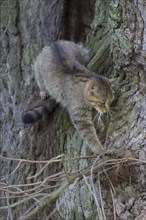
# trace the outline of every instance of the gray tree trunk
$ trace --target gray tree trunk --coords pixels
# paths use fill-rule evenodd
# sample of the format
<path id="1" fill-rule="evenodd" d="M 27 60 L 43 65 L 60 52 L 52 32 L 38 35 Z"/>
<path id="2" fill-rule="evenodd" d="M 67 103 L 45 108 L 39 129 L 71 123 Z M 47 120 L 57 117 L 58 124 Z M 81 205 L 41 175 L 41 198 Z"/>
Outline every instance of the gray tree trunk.
<path id="1" fill-rule="evenodd" d="M 57 207 L 50 219 L 54 220 L 113 220 L 145 220 L 146 212 L 146 121 L 145 113 L 146 109 L 146 4 L 145 0 L 132 1 L 128 0 L 105 1 L 97 0 L 94 7 L 94 1 L 54 0 L 4 0 L 0 2 L 1 21 L 0 39 L 1 45 L 1 63 L 0 70 L 1 108 L 0 131 L 1 153 L 4 157 L 1 163 L 2 178 L 1 183 L 2 193 L 1 206 L 6 206 L 10 208 L 0 210 L 0 219 L 24 219 L 24 214 L 36 201 L 41 203 L 42 194 L 39 198 L 35 197 L 14 207 L 10 206 L 23 199 L 25 194 L 11 194 L 18 191 L 31 189 L 27 186 L 23 187 L 19 184 L 33 184 L 65 169 L 67 182 L 72 174 L 76 175 L 75 181 L 59 196 L 58 200 L 54 199 L 52 203 L 49 203 L 28 219 L 47 219 L 53 209 Z M 68 158 L 91 155 L 87 146 L 83 144 L 81 139 L 71 124 L 67 113 L 59 107 L 46 118 L 34 125 L 23 125 L 21 121 L 21 115 L 28 106 L 38 100 L 39 91 L 34 80 L 32 69 L 33 62 L 42 47 L 59 38 L 84 42 L 88 32 L 87 43 L 95 55 L 89 65 L 90 68 L 109 77 L 119 77 L 119 81 L 115 88 L 115 100 L 110 117 L 105 114 L 104 119 L 106 126 L 105 132 L 99 135 L 101 141 L 113 152 L 112 156 L 98 161 L 99 165 L 93 174 L 89 171 L 93 169 L 92 163 L 96 166 L 95 159 L 72 160 L 65 162 L 49 164 L 37 178 L 27 179 L 39 172 L 44 165 L 43 163 L 21 163 L 18 168 L 18 161 L 6 160 L 7 157 L 41 161 L 50 159 L 63 153 Z M 54 182 L 45 182 L 46 186 L 62 183 L 62 178 Z M 51 193 L 54 189 L 48 188 L 41 193 L 47 192 Z M 89 170 L 88 174 L 84 172 L 89 165 Z M 95 16 L 92 22 L 94 10 L 95 8 Z M 17 195 L 24 195 L 16 199 Z M 91 31 L 89 26 L 92 20 Z"/>

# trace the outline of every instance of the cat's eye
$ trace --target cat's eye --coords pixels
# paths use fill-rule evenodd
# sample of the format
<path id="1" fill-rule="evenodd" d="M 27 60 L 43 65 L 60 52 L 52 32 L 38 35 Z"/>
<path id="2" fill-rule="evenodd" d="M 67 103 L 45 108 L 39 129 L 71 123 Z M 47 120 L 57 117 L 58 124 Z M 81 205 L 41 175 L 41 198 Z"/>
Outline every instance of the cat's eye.
<path id="1" fill-rule="evenodd" d="M 92 87 L 92 91 L 95 92 L 96 90 L 96 85 L 93 84 Z"/>

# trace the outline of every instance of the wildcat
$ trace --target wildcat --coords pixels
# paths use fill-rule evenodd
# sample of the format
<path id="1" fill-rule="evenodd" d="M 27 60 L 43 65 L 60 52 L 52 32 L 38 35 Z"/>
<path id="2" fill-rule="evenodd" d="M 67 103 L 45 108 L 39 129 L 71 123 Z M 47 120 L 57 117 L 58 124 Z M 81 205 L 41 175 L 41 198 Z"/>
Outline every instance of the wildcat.
<path id="1" fill-rule="evenodd" d="M 112 88 L 116 80 L 117 79 L 109 79 L 88 70 L 85 66 L 90 58 L 89 51 L 80 44 L 76 44 L 73 42 L 63 40 L 59 40 L 48 46 L 44 47 L 39 55 L 38 55 L 34 64 L 35 78 L 40 89 L 40 94 L 42 99 L 49 95 L 58 103 L 59 103 L 65 108 L 66 108 L 70 116 L 70 118 L 74 126 L 82 137 L 87 143 L 93 152 L 101 155 L 104 151 L 103 147 L 99 140 L 97 135 L 92 118 L 92 108 L 96 109 L 100 113 L 104 113 L 109 111 L 112 102 L 114 98 L 113 90 Z M 29 119 L 27 120 L 23 120 L 24 123 L 29 123 Z M 42 107 L 39 108 L 41 114 Z M 38 119 L 36 116 L 34 122 Z M 31 116 L 31 112 L 29 112 L 29 116 Z M 30 119 L 30 123 L 32 122 Z M 47 111 L 47 105 L 46 108 Z"/>

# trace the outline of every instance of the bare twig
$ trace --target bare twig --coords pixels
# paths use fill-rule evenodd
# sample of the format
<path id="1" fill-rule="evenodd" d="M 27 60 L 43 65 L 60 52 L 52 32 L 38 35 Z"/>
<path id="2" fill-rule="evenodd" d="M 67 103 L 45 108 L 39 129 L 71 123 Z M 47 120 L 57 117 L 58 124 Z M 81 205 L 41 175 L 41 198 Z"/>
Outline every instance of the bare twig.
<path id="1" fill-rule="evenodd" d="M 100 220 L 103 220 L 103 217 L 101 208 L 96 195 L 97 195 L 93 180 L 94 179 L 93 176 L 93 172 L 96 164 L 99 159 L 99 157 L 97 157 L 94 161 L 92 166 L 91 167 L 91 184 L 93 192 L 92 191 L 93 198 L 94 198 L 97 209 L 97 212 Z"/>
<path id="2" fill-rule="evenodd" d="M 110 159 L 104 162 L 108 163 L 117 162 L 121 163 L 122 161 L 125 162 L 125 161 L 128 162 L 133 162 L 142 163 L 146 164 L 146 161 L 144 160 L 142 160 L 134 158 L 126 157 L 128 158 L 120 158 L 114 159 Z M 44 161 L 28 160 L 24 159 L 12 158 L 5 157 L 1 155 L 0 154 L 0 159 L 5 160 L 20 161 L 26 163 L 47 163 L 51 160 Z M 79 157 L 69 158 L 65 158 L 63 159 L 64 163 L 66 161 L 76 160 L 85 159 L 93 159 L 98 157 L 94 155 L 90 156 L 85 156 Z M 51 163 L 55 163 L 62 162 L 62 159 L 58 159 L 54 160 L 52 157 L 51 162 Z M 65 154 L 61 155 L 59 155 L 63 157 L 64 155 Z"/>
<path id="3" fill-rule="evenodd" d="M 33 164 L 40 163 L 38 164 L 42 163 L 46 163 L 50 162 L 50 160 L 43 161 L 29 160 L 24 159 L 12 158 L 5 157 L 1 155 L 0 154 L 0 159 L 5 160 L 20 161 L 26 163 L 35 163 Z M 63 161 L 80 160 L 81 159 L 90 159 L 94 158 L 93 159 L 97 157 L 93 155 L 94 156 L 86 156 L 71 158 L 64 158 Z M 62 161 L 62 159 L 56 159 L 56 161 L 53 157 L 51 160 L 51 164 L 52 163 L 57 163 Z M 61 156 L 63 157 L 65 155 L 63 154 L 58 156 L 62 157 Z"/>
<path id="4" fill-rule="evenodd" d="M 32 199 L 34 198 L 32 197 L 36 197 L 47 196 L 45 195 L 49 196 L 49 194 L 45 193 L 38 193 L 40 194 L 37 193 L 35 194 L 33 194 L 26 198 L 20 201 L 14 203 L 10 205 L 9 206 L 11 208 L 13 208 L 23 203 Z M 8 206 L 3 206 L 1 208 L 0 206 L 0 210 L 4 209 L 8 209 Z"/>
<path id="5" fill-rule="evenodd" d="M 1 178 L 1 180 L 4 180 L 13 175 L 19 168 L 21 164 L 21 161 L 20 161 L 14 170 L 8 175 Z"/>
<path id="6" fill-rule="evenodd" d="M 60 203 L 56 205 L 56 206 L 49 216 L 44 220 L 49 220 L 52 216 L 53 215 L 54 215 L 61 205 L 62 203 L 60 200 Z"/>
<path id="7" fill-rule="evenodd" d="M 106 149 L 108 143 L 109 133 L 111 129 L 112 123 L 110 123 L 107 130 L 106 135 L 105 141 L 104 144 L 104 148 Z"/>
<path id="8" fill-rule="evenodd" d="M 35 178 L 37 178 L 44 170 L 47 166 L 57 159 L 60 158 L 64 157 L 64 155 L 60 155 L 56 157 L 47 162 L 42 168 L 43 169 L 40 169 L 38 173 L 32 176 L 27 178 L 29 180 Z"/>
<path id="9" fill-rule="evenodd" d="M 98 174 L 98 185 L 100 198 L 101 204 L 101 208 L 103 216 L 103 220 L 106 220 L 106 217 L 104 207 L 102 195 L 101 189 L 100 178 L 100 174 Z"/>
<path id="10" fill-rule="evenodd" d="M 115 202 L 113 191 L 113 187 L 110 187 L 110 191 L 112 199 L 113 205 L 113 210 L 114 220 L 116 220 L 116 215 Z"/>
<path id="11" fill-rule="evenodd" d="M 27 198 L 24 198 L 20 201 L 10 204 L 7 203 L 7 206 L 0 207 L 0 209 L 9 209 L 17 206 L 23 203 L 32 199 L 36 200 L 38 205 L 34 205 L 32 209 L 28 212 L 27 213 L 23 219 L 23 220 L 31 218 L 34 214 L 39 213 L 42 208 L 52 201 L 56 200 L 60 195 L 71 183 L 76 182 L 83 178 L 84 178 L 90 191 L 92 194 L 96 204 L 98 211 L 100 219 L 105 219 L 105 215 L 104 210 L 101 193 L 101 189 L 100 191 L 99 194 L 100 192 L 101 208 L 99 202 L 96 196 L 96 190 L 93 181 L 93 172 L 98 172 L 98 176 L 102 173 L 107 171 L 108 169 L 112 169 L 116 166 L 120 164 L 129 163 L 129 165 L 138 164 L 146 164 L 146 160 L 140 160 L 135 158 L 131 158 L 109 159 L 101 159 L 97 158 L 94 162 L 94 163 L 89 165 L 85 168 L 77 171 L 76 172 L 71 174 L 72 173 L 67 174 L 68 178 L 66 180 L 66 174 L 63 172 L 58 173 L 46 178 L 44 181 L 40 181 L 36 184 L 26 184 L 14 185 L 9 185 L 5 183 L 1 183 L 2 187 L 0 188 L 10 193 L 9 188 L 15 189 L 20 191 L 18 195 L 21 195 L 22 190 L 17 187 L 31 187 L 31 186 L 38 190 L 39 188 L 39 194 L 38 192 L 30 194 L 27 195 Z M 56 181 L 60 181 L 61 179 L 62 181 L 61 185 L 55 185 L 55 190 L 51 193 L 50 194 L 46 193 L 41 193 L 45 188 L 46 181 Z M 89 176 L 90 172 L 91 174 L 91 182 L 90 187 L 86 177 L 87 176 Z M 30 189 L 26 190 L 23 190 L 24 195 L 29 192 L 33 192 L 34 189 Z M 66 161 L 76 159 L 85 159 L 85 157 L 81 157 L 79 158 L 70 158 L 66 159 Z M 17 161 L 22 163 L 21 159 L 15 159 L 15 157 L 14 160 L 18 160 Z M 114 193 L 114 189 L 110 181 L 110 184 Z M 87 159 L 90 158 L 95 158 L 95 156 L 91 157 L 86 157 Z M 63 160 L 57 159 L 57 163 Z M 13 158 L 6 158 L 6 159 L 13 160 L 13 159 Z M 47 163 L 51 161 L 43 161 L 43 162 Z M 10 198 L 9 194 L 8 196 L 7 194 L 6 198 Z M 41 199 L 38 200 L 36 199 L 37 197 Z M 99 184 L 99 189 L 100 187 L 100 182 L 98 182 Z M 22 161 L 26 163 L 26 159 L 25 161 Z M 32 161 L 28 161 L 31 162 L 32 164 Z M 48 185 L 47 188 L 48 190 Z M 115 214 L 115 209 L 114 212 Z"/>
<path id="12" fill-rule="evenodd" d="M 105 174 L 108 180 L 109 180 L 110 186 L 114 194 L 116 194 L 114 187 L 106 171 L 108 170 L 104 171 Z"/>
<path id="13" fill-rule="evenodd" d="M 7 204 L 8 208 L 7 219 L 9 220 L 13 220 L 12 211 L 10 205 L 10 200 L 9 202 L 10 197 L 9 199 L 9 193 L 5 193 L 7 198 Z"/>
<path id="14" fill-rule="evenodd" d="M 72 178 L 71 178 L 69 182 L 68 180 L 64 181 L 64 182 L 56 191 L 52 193 L 45 199 L 44 198 L 44 202 L 43 200 L 42 203 L 37 206 L 24 217 L 23 220 L 25 220 L 29 219 L 35 214 L 39 212 L 40 212 L 41 209 L 45 206 L 52 201 L 53 201 L 58 198 L 58 197 L 71 183 L 76 179 Z"/>
<path id="15" fill-rule="evenodd" d="M 12 185 L 8 185 L 2 182 L 0 182 L 0 185 L 3 185 L 0 187 L 1 189 L 10 188 L 21 187 L 25 187 L 34 186 L 42 183 L 44 181 L 40 181 L 40 182 L 33 183 L 25 184 Z"/>
<path id="16" fill-rule="evenodd" d="M 41 201 L 42 203 L 45 198 L 46 200 L 46 196 L 44 196 L 41 200 L 37 201 L 28 209 L 27 210 L 27 211 L 20 216 L 18 220 L 23 220 L 28 213 L 29 215 L 29 212 L 33 210 L 37 205 L 41 204 Z"/>
<path id="17" fill-rule="evenodd" d="M 103 218 L 100 206 L 98 200 L 96 196 L 97 196 L 97 194 L 95 190 L 95 186 L 94 188 L 94 192 L 93 190 L 89 183 L 88 182 L 86 176 L 83 175 L 83 176 L 85 183 L 87 186 L 89 190 L 89 191 L 93 197 L 97 208 L 97 213 L 100 220 L 103 220 Z"/>

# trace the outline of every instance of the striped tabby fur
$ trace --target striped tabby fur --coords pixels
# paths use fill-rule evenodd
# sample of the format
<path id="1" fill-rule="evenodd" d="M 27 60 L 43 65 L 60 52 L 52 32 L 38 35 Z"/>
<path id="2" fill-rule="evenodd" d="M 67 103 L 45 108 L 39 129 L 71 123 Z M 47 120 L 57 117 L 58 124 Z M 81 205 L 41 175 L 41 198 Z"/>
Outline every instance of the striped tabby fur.
<path id="1" fill-rule="evenodd" d="M 99 154 L 104 152 L 103 147 L 98 138 L 92 119 L 92 109 L 95 109 L 99 112 L 105 112 L 109 111 L 110 105 L 114 98 L 112 87 L 115 80 L 113 79 L 110 80 L 95 73 L 88 70 L 85 66 L 89 60 L 89 51 L 80 44 L 76 44 L 68 41 L 61 40 L 56 42 L 49 46 L 44 47 L 42 51 L 38 56 L 34 64 L 35 78 L 40 89 L 40 94 L 43 99 L 46 95 L 50 96 L 68 110 L 70 117 L 71 121 L 82 137 L 87 143 L 93 152 Z M 36 110 L 40 115 L 41 108 Z M 35 115 L 36 112 L 32 113 Z M 32 116 L 35 118 L 37 116 Z"/>

